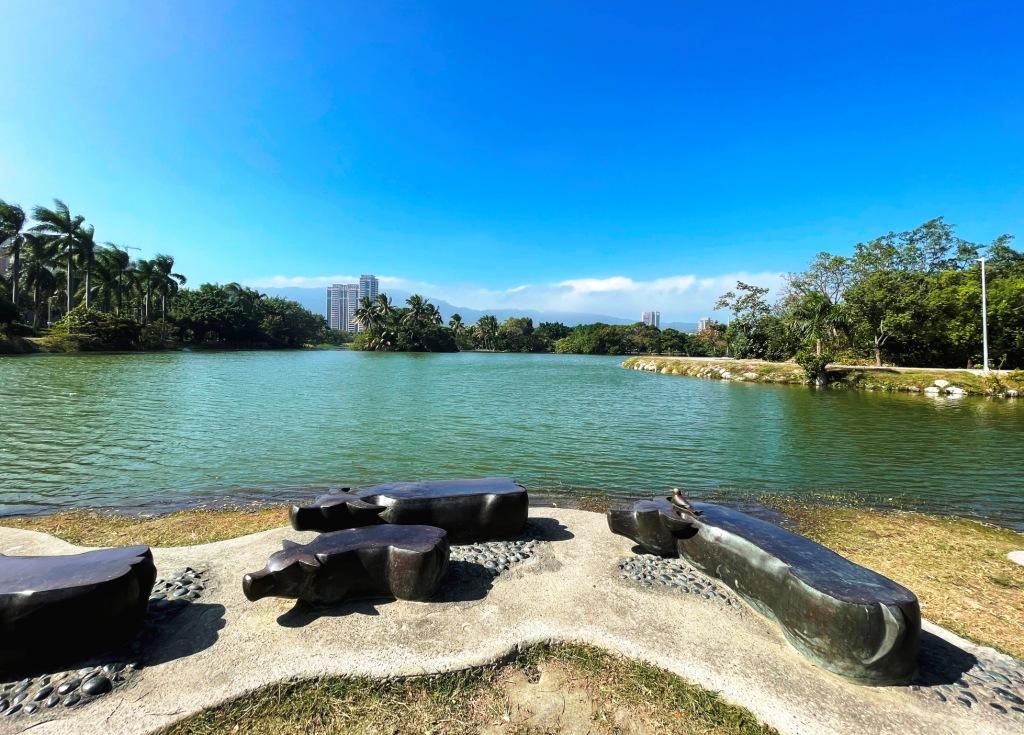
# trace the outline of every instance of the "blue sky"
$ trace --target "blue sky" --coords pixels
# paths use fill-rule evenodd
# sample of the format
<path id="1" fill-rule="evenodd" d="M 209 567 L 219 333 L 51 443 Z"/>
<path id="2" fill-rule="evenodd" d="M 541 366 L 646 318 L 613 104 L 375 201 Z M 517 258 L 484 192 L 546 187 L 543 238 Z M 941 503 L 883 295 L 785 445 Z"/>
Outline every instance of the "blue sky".
<path id="1" fill-rule="evenodd" d="M 855 242 L 943 215 L 970 239 L 986 241 L 1003 232 L 1024 233 L 1024 6 L 1017 2 L 851 3 L 458 3 L 215 3 L 52 3 L 3 0 L 4 41 L 0 46 L 0 198 L 29 205 L 60 197 L 96 225 L 99 238 L 172 255 L 190 279 L 318 286 L 338 276 L 374 272 L 396 287 L 421 290 L 457 304 L 590 310 L 627 317 L 649 305 L 671 319 L 695 318 L 739 275 L 772 286 L 820 250 L 849 251 Z"/>

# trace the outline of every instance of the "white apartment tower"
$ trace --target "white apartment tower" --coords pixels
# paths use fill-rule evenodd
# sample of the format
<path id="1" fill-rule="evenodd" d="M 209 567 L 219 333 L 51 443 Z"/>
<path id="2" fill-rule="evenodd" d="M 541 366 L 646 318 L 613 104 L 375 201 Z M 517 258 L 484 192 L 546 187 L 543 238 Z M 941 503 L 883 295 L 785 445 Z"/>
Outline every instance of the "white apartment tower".
<path id="1" fill-rule="evenodd" d="M 327 318 L 330 329 L 338 331 L 345 331 L 353 333 L 359 331 L 359 327 L 355 320 L 355 313 L 363 296 L 375 300 L 379 291 L 379 281 L 373 274 L 365 274 L 360 276 L 359 283 L 341 284 L 334 284 L 326 289 L 327 301 Z"/>
<path id="2" fill-rule="evenodd" d="M 660 311 L 644 311 L 642 314 L 642 321 L 644 325 L 660 328 Z"/>
<path id="3" fill-rule="evenodd" d="M 360 276 L 358 287 L 360 300 L 365 297 L 373 300 L 377 298 L 379 291 L 379 282 L 376 276 L 369 274 L 364 274 Z"/>

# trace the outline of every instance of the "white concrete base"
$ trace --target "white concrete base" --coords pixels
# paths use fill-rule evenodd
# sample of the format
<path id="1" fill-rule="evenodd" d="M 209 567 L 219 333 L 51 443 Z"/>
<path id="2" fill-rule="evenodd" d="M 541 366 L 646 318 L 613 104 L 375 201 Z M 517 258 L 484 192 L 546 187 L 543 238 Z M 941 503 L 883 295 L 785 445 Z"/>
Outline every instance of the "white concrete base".
<path id="1" fill-rule="evenodd" d="M 200 617 L 156 663 L 138 672 L 126 686 L 79 709 L 18 718 L 0 718 L 0 733 L 13 733 L 30 727 L 33 735 L 144 734 L 198 711 L 281 679 L 341 675 L 398 676 L 455 670 L 491 662 L 524 645 L 553 640 L 582 642 L 656 664 L 750 709 L 757 717 L 784 733 L 898 734 L 1019 733 L 1019 723 L 982 711 L 968 711 L 919 696 L 902 687 L 872 688 L 857 686 L 814 666 L 788 644 L 774 625 L 747 608 L 737 609 L 661 588 L 642 588 L 618 579 L 616 562 L 631 553 L 632 542 L 609 533 L 603 515 L 574 510 L 533 507 L 531 516 L 558 520 L 574 537 L 543 545 L 539 555 L 497 578 L 492 589 L 482 599 L 442 603 L 352 604 L 311 619 L 289 614 L 293 601 L 269 599 L 250 604 L 241 593 L 241 577 L 247 571 L 259 569 L 284 538 L 306 540 L 313 536 L 283 528 L 208 545 L 153 550 L 159 571 L 166 572 L 186 566 L 209 569 L 207 592 L 196 604 Z M 80 549 L 43 534 L 0 527 L 0 554 L 72 553 Z"/>
<path id="2" fill-rule="evenodd" d="M 1017 564 L 1024 566 L 1024 550 L 1010 552 L 1006 557 L 1011 561 Z"/>

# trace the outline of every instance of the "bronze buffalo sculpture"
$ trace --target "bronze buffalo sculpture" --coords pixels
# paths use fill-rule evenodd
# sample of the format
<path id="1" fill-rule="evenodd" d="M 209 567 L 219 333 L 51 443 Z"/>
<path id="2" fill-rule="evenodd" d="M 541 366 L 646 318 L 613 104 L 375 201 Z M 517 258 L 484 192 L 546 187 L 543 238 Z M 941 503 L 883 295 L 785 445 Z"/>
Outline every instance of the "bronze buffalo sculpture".
<path id="1" fill-rule="evenodd" d="M 610 530 L 634 540 L 650 553 L 681 557 L 702 572 L 725 583 L 760 613 L 776 621 L 793 647 L 824 668 L 859 683 L 874 685 L 904 684 L 910 680 L 916 669 L 921 622 L 918 600 L 911 591 L 885 577 L 856 564 L 805 537 L 722 505 L 700 502 L 687 503 L 678 492 L 672 498 L 637 501 L 630 509 L 610 509 L 607 514 Z"/>
<path id="2" fill-rule="evenodd" d="M 146 545 L 53 556 L 0 556 L 0 672 L 12 673 L 57 663 L 65 663 L 100 652 L 131 637 L 143 622 L 156 573 L 150 549 Z"/>
<path id="3" fill-rule="evenodd" d="M 318 496 L 310 506 L 293 506 L 290 513 L 291 526 L 296 529 L 326 532 L 378 524 L 430 525 L 444 529 L 452 543 L 471 543 L 516 538 L 523 530 L 528 516 L 528 495 L 524 487 L 507 477 L 492 477 L 479 479 L 386 483 L 351 492 L 346 490 Z"/>
<path id="4" fill-rule="evenodd" d="M 271 555 L 265 569 L 244 575 L 243 592 L 251 602 L 270 596 L 296 599 L 316 605 L 334 604 L 345 600 L 388 597 L 405 600 L 424 600 L 431 596 L 445 575 L 449 557 L 449 546 L 444 529 L 420 525 L 376 525 L 324 533 L 306 545 L 284 540 L 283 549 Z"/>

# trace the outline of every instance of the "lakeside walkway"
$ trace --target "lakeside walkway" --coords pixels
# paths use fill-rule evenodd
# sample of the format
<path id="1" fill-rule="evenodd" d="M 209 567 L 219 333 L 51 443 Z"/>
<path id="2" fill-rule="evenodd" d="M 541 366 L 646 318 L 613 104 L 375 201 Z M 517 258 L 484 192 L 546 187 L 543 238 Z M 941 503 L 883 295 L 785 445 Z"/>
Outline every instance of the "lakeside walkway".
<path id="1" fill-rule="evenodd" d="M 630 541 L 609 532 L 603 515 L 577 510 L 532 507 L 529 534 L 535 542 L 528 558 L 512 564 L 497 577 L 473 576 L 474 556 L 453 546 L 452 581 L 441 590 L 439 602 L 352 603 L 316 613 L 299 610 L 291 600 L 269 599 L 252 604 L 241 595 L 242 573 L 260 568 L 285 537 L 304 542 L 315 535 L 281 528 L 203 546 L 153 549 L 159 573 L 187 566 L 202 572 L 203 593 L 151 639 L 143 666 L 111 693 L 77 708 L 41 711 L 32 717 L 0 718 L 0 733 L 20 732 L 31 725 L 32 733 L 145 733 L 278 680 L 331 675 L 397 677 L 457 670 L 493 662 L 526 645 L 554 640 L 580 642 L 653 663 L 751 710 L 758 718 L 785 733 L 1019 733 L 1023 715 L 1002 713 L 983 704 L 988 691 L 978 683 L 971 692 L 979 706 L 966 706 L 938 693 L 954 690 L 954 676 L 967 675 L 978 661 L 1012 667 L 1020 664 L 1009 657 L 967 643 L 936 626 L 925 624 L 923 661 L 930 667 L 916 687 L 869 688 L 855 685 L 815 667 L 795 651 L 772 624 L 737 601 L 727 591 L 692 593 L 658 578 L 656 557 L 636 557 Z M 74 553 L 82 549 L 42 533 L 0 527 L 0 554 Z M 646 585 L 628 578 L 639 561 L 653 570 Z M 975 662 L 953 673 L 941 667 L 950 661 Z"/>

